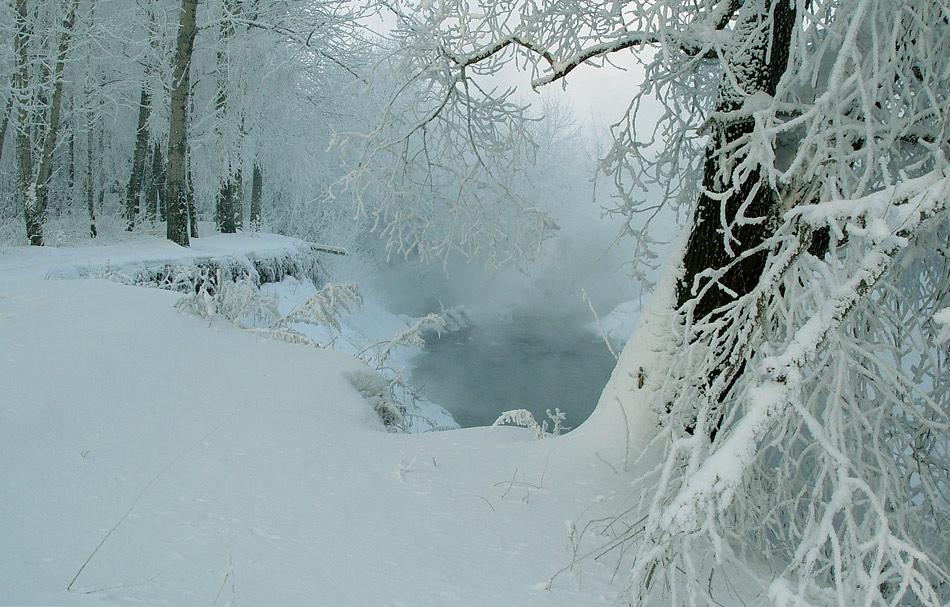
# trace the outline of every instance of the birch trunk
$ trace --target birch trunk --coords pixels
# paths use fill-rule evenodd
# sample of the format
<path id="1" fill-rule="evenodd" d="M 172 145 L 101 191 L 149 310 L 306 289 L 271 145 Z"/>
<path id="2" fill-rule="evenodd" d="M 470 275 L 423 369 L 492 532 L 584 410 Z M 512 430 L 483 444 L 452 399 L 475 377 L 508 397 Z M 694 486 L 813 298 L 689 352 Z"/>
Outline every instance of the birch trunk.
<path id="1" fill-rule="evenodd" d="M 225 131 L 223 124 L 227 119 L 227 93 L 229 62 L 227 46 L 235 31 L 233 18 L 240 14 L 241 6 L 234 0 L 227 0 L 223 7 L 225 12 L 220 29 L 219 48 L 217 53 L 218 91 L 215 105 L 217 122 L 216 129 L 219 140 L 225 140 Z M 238 227 L 240 212 L 235 208 L 240 206 L 238 201 L 241 194 L 241 171 L 234 166 L 240 164 L 227 152 L 224 164 L 224 172 L 217 197 L 215 218 L 218 229 L 221 233 L 235 233 Z"/>

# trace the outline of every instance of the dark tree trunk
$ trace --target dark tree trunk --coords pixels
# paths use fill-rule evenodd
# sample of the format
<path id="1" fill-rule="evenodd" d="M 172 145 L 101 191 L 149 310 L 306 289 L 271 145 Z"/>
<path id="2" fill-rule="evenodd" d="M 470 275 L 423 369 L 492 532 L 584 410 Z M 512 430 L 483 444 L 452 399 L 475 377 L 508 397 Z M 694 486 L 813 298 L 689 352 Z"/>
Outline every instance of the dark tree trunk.
<path id="1" fill-rule="evenodd" d="M 8 101 L 8 102 L 3 115 L 2 121 L 0 121 L 0 161 L 2 161 L 3 151 L 6 134 L 10 120 L 10 116 L 12 112 L 12 97 Z"/>
<path id="2" fill-rule="evenodd" d="M 128 231 L 134 231 L 136 217 L 140 210 L 143 193 L 143 186 L 145 182 L 146 158 L 148 148 L 149 136 L 147 125 L 150 114 L 151 97 L 144 81 L 141 90 L 134 152 L 132 166 L 126 194 L 126 207 L 125 211 Z"/>
<path id="3" fill-rule="evenodd" d="M 244 196 L 243 175 L 239 170 L 234 177 L 232 193 L 232 204 L 233 220 L 236 230 L 243 230 L 243 194 Z"/>
<path id="4" fill-rule="evenodd" d="M 168 190 L 167 213 L 167 238 L 182 246 L 189 246 L 188 220 L 189 216 L 187 169 L 186 165 L 188 109 L 190 90 L 190 65 L 196 30 L 196 12 L 198 0 L 182 0 L 176 50 L 173 65 L 173 84 L 169 128 L 167 183 Z"/>
<path id="5" fill-rule="evenodd" d="M 684 273 L 677 285 L 677 306 L 681 308 L 692 301 L 692 320 L 715 319 L 722 308 L 749 292 L 759 283 L 768 252 L 760 251 L 743 258 L 743 254 L 761 246 L 776 230 L 780 201 L 778 193 L 762 180 L 758 170 L 751 171 L 742 182 L 734 182 L 732 168 L 743 160 L 732 155 L 727 166 L 722 166 L 727 154 L 720 152 L 752 132 L 754 125 L 752 119 L 723 125 L 713 134 L 707 147 L 701 194 L 696 207 L 683 261 Z M 746 97 L 758 93 L 775 94 L 776 88 L 788 65 L 790 39 L 796 17 L 794 0 L 751 0 L 742 7 L 736 25 L 738 39 L 752 41 L 731 63 L 731 75 L 723 76 L 715 109 L 719 114 L 734 111 L 741 107 Z M 726 268 L 733 263 L 713 285 L 707 285 L 709 277 L 698 278 L 704 272 Z M 722 402 L 732 385 L 732 381 L 725 381 L 719 393 L 707 395 L 714 401 Z M 711 388 L 728 365 L 724 362 L 704 383 Z M 710 287 L 698 300 L 695 295 L 706 286 Z M 736 223 L 741 209 L 745 221 Z M 710 425 L 714 437 L 718 421 Z M 740 364 L 733 379 L 742 371 Z M 727 245 L 726 233 L 732 236 Z"/>
<path id="6" fill-rule="evenodd" d="M 256 232 L 261 230 L 261 223 L 262 183 L 262 172 L 259 164 L 255 162 L 253 168 L 250 208 L 249 224 L 250 230 Z"/>
<path id="7" fill-rule="evenodd" d="M 152 219 L 156 218 L 160 221 L 166 221 L 166 183 L 165 164 L 162 157 L 161 148 L 158 144 L 153 144 L 151 151 L 150 167 L 147 173 L 147 185 L 145 195 L 145 204 L 148 215 Z"/>
<path id="8" fill-rule="evenodd" d="M 74 194 L 76 182 L 75 136 L 75 126 L 71 126 L 69 136 L 69 154 L 67 196 L 65 202 L 66 210 L 71 212 L 73 203 L 72 202 Z"/>
<path id="9" fill-rule="evenodd" d="M 195 202 L 194 189 L 192 174 L 189 167 L 187 177 L 187 206 L 190 232 L 191 238 L 198 238 L 198 219 Z"/>
<path id="10" fill-rule="evenodd" d="M 224 131 L 222 124 L 227 121 L 228 107 L 227 91 L 228 83 L 228 43 L 235 33 L 234 18 L 240 14 L 241 5 L 233 0 L 226 0 L 223 5 L 224 14 L 221 21 L 218 52 L 217 52 L 218 90 L 215 105 L 217 123 L 216 130 L 220 137 Z M 235 170 L 235 162 L 229 153 L 226 163 L 222 180 L 216 200 L 215 219 L 218 230 L 222 233 L 235 233 L 239 227 L 241 211 L 240 197 L 242 188 L 240 170 Z"/>
<path id="11" fill-rule="evenodd" d="M 87 211 L 90 223 L 90 238 L 96 238 L 98 234 L 96 224 L 95 201 L 95 182 L 93 148 L 94 148 L 94 125 L 91 119 L 87 123 L 87 144 L 86 165 L 85 188 L 85 196 Z"/>
<path id="12" fill-rule="evenodd" d="M 233 181 L 229 178 L 222 184 L 217 196 L 216 205 L 216 222 L 219 232 L 224 233 L 235 233 L 236 229 L 234 207 L 235 187 Z"/>

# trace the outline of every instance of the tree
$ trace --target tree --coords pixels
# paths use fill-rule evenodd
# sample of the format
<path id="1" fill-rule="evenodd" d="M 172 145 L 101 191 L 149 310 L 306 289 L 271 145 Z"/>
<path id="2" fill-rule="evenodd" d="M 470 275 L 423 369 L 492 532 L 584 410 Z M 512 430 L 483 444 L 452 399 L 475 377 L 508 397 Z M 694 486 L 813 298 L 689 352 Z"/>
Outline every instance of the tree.
<path id="1" fill-rule="evenodd" d="M 668 207 L 689 218 L 686 232 L 603 397 L 585 433 L 624 427 L 626 443 L 641 450 L 637 486 L 641 492 L 613 541 L 630 572 L 625 597 L 635 604 L 714 604 L 728 564 L 777 604 L 946 604 L 950 597 L 950 395 L 944 379 L 950 356 L 939 340 L 950 288 L 950 162 L 950 77 L 944 57 L 950 56 L 950 10 L 943 0 L 911 0 L 900 5 L 874 0 L 645 0 L 633 2 L 445 2 L 393 5 L 405 84 L 394 92 L 385 123 L 369 138 L 363 162 L 385 155 L 428 170 L 390 172 L 388 184 L 439 186 L 438 175 L 455 175 L 456 210 L 473 204 L 465 184 L 497 154 L 517 155 L 528 128 L 528 115 L 510 92 L 486 80 L 512 62 L 531 71 L 535 88 L 566 78 L 578 67 L 630 49 L 641 58 L 646 76 L 601 165 L 602 174 L 613 181 L 631 224 L 641 218 L 637 255 L 649 261 L 652 244 L 648 229 L 659 208 Z M 382 232 L 418 247 L 418 228 L 430 221 L 388 201 L 374 211 Z M 658 125 L 644 136 L 636 129 L 636 111 L 653 98 L 664 110 Z M 660 204 L 646 202 L 660 189 Z"/>
<path id="2" fill-rule="evenodd" d="M 218 91 L 215 102 L 215 111 L 218 117 L 216 134 L 219 140 L 224 140 L 223 126 L 228 110 L 228 97 L 230 62 L 228 46 L 235 33 L 235 21 L 240 17 L 243 6 L 239 0 L 225 0 L 222 5 L 224 13 L 221 19 L 220 33 L 217 54 L 217 69 L 219 73 Z M 220 187 L 216 200 L 215 218 L 219 231 L 223 233 L 235 233 L 242 222 L 243 215 L 241 201 L 243 191 L 241 167 L 231 165 L 238 164 L 240 159 L 231 157 L 226 153 Z M 223 146 L 226 151 L 239 147 L 233 140 L 231 145 Z"/>
<path id="3" fill-rule="evenodd" d="M 43 63 L 37 64 L 31 61 L 30 44 L 36 45 L 40 26 L 31 17 L 27 0 L 16 0 L 16 32 L 14 40 L 16 67 L 14 86 L 17 102 L 17 160 L 19 185 L 28 237 L 31 245 L 43 245 L 43 226 L 48 205 L 49 185 L 52 169 L 53 156 L 59 130 L 64 86 L 62 74 L 65 66 L 71 31 L 74 24 L 78 0 L 71 0 L 65 8 L 66 12 L 59 32 L 53 70 L 49 80 L 52 87 L 51 95 L 34 94 L 37 70 L 44 76 L 47 69 Z M 35 137 L 39 142 L 39 157 L 34 159 Z M 44 86 L 48 84 L 40 80 L 39 85 Z"/>
<path id="4" fill-rule="evenodd" d="M 171 99 L 167 161 L 167 238 L 181 246 L 189 246 L 188 217 L 189 217 L 188 204 L 187 135 L 191 60 L 195 37 L 197 33 L 196 16 L 198 0 L 182 0 L 176 50 L 173 62 L 173 85 Z"/>

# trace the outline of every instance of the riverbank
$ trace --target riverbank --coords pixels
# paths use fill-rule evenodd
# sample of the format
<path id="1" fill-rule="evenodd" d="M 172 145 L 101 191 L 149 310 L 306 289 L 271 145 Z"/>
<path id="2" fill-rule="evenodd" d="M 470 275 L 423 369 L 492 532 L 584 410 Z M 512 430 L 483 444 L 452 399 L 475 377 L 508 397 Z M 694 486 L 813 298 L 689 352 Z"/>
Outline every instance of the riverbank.
<path id="1" fill-rule="evenodd" d="M 0 485 L 4 490 L 0 513 L 5 529 L 0 557 L 0 603 L 73 605 L 166 604 L 393 605 L 470 605 L 569 606 L 607 602 L 614 596 L 612 562 L 584 562 L 583 586 L 570 568 L 575 549 L 584 553 L 604 541 L 594 533 L 579 539 L 574 530 L 621 510 L 629 480 L 610 466 L 621 462 L 623 449 L 571 435 L 538 441 L 522 428 L 475 429 L 412 435 L 388 433 L 353 381 L 368 366 L 342 353 L 276 340 L 212 316 L 211 320 L 174 309 L 183 294 L 98 280 L 9 279 L 0 270 L 0 400 Z M 65 251 L 31 249 L 16 255 L 65 255 Z"/>

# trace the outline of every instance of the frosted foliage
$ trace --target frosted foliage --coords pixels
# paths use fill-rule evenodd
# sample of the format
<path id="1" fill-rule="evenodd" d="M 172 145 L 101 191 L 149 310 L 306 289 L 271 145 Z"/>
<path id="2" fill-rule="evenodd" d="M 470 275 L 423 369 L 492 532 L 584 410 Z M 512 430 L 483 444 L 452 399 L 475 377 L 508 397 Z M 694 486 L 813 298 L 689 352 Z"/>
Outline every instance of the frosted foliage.
<path id="1" fill-rule="evenodd" d="M 557 407 L 553 412 L 549 409 L 545 410 L 548 420 L 544 420 L 539 424 L 533 414 L 525 409 L 521 409 L 505 411 L 493 422 L 492 427 L 510 425 L 523 427 L 531 431 L 537 439 L 541 439 L 548 435 L 549 426 L 548 419 L 551 423 L 551 434 L 557 436 L 569 428 L 563 425 L 567 415 Z"/>
<path id="2" fill-rule="evenodd" d="M 354 309 L 361 307 L 363 302 L 362 296 L 357 283 L 343 283 L 341 284 L 328 284 L 315 293 L 282 320 L 282 324 L 297 322 L 306 322 L 325 326 L 338 332 L 342 329 L 340 323 L 342 316 Z"/>
<path id="3" fill-rule="evenodd" d="M 628 592 L 643 604 L 683 601 L 683 595 L 648 590 L 674 586 L 687 589 L 691 601 L 702 605 L 712 600 L 705 580 L 726 575 L 712 564 L 763 562 L 763 566 L 743 572 L 766 587 L 776 605 L 946 604 L 950 550 L 950 395 L 946 383 L 950 354 L 936 341 L 940 326 L 932 321 L 934 310 L 946 305 L 950 283 L 950 215 L 947 211 L 950 177 L 944 169 L 899 187 L 846 203 L 822 203 L 793 210 L 769 246 L 773 251 L 763 282 L 714 320 L 702 319 L 675 328 L 667 375 L 651 379 L 662 429 L 651 445 L 662 454 L 661 462 L 637 483 L 643 491 L 637 509 L 642 522 L 625 538 L 643 548 L 633 554 Z M 849 226 L 832 237 L 830 252 L 821 259 L 804 250 L 811 229 L 831 225 Z M 711 386 L 701 379 L 724 364 L 730 371 Z M 717 332 L 711 324 L 730 327 Z"/>
<path id="4" fill-rule="evenodd" d="M 618 398 L 630 420 L 646 406 L 659 423 L 639 460 L 632 507 L 606 528 L 612 546 L 628 576 L 624 599 L 638 605 L 700 605 L 729 603 L 737 577 L 762 589 L 747 604 L 768 600 L 777 605 L 950 605 L 950 395 L 947 388 L 948 350 L 942 341 L 949 286 L 950 131 L 950 4 L 945 0 L 804 0 L 573 2 L 470 2 L 458 0 L 404 7 L 403 28 L 434 84 L 447 82 L 461 90 L 512 61 L 532 71 L 535 87 L 566 78 L 577 65 L 631 48 L 647 71 L 625 119 L 612 128 L 613 142 L 600 167 L 616 186 L 620 212 L 628 216 L 637 262 L 655 263 L 649 223 L 664 207 L 691 217 L 697 199 L 719 204 L 723 248 L 733 259 L 699 273 L 676 314 L 659 314 L 645 330 L 656 347 L 625 353 L 615 378 L 635 378 Z M 755 255 L 767 258 L 758 283 L 700 315 L 698 303 L 731 269 Z M 756 71 L 787 49 L 788 61 L 767 88 Z M 661 118 L 648 132 L 638 131 L 637 113 L 659 99 Z M 746 246 L 737 237 L 750 225 L 762 225 L 762 244 Z M 773 216 L 750 210 L 765 188 Z M 495 106 L 515 126 L 523 115 Z M 775 31 L 787 31 L 789 38 L 771 48 Z"/>
<path id="5" fill-rule="evenodd" d="M 659 54 L 648 70 L 667 106 L 666 129 L 682 122 L 671 144 L 645 174 L 658 182 L 671 166 L 677 175 L 695 175 L 697 154 L 684 123 L 711 130 L 742 120 L 754 120 L 754 130 L 718 165 L 737 174 L 758 166 L 764 182 L 779 191 L 787 210 L 775 236 L 762 245 L 770 257 L 758 287 L 706 318 L 693 318 L 694 299 L 684 306 L 685 325 L 673 325 L 666 375 L 652 378 L 661 430 L 651 443 L 662 461 L 638 484 L 645 490 L 630 519 L 643 521 L 628 533 L 631 574 L 626 591 L 632 601 L 645 604 L 712 604 L 714 581 L 728 585 L 727 563 L 759 583 L 777 605 L 946 605 L 950 599 L 950 398 L 946 382 L 950 357 L 940 339 L 939 310 L 946 306 L 950 286 L 948 132 L 950 76 L 943 58 L 950 52 L 947 4 L 927 1 L 903 3 L 899 12 L 888 2 L 799 3 L 803 24 L 793 33 L 790 66 L 774 97 L 750 97 L 733 113 L 685 116 L 672 108 L 704 108 L 709 104 L 683 105 L 682 66 Z M 827 252 L 813 248 L 815 235 L 828 237 Z M 681 204 L 697 194 L 687 186 L 680 186 Z M 727 270 L 712 268 L 705 275 L 715 278 Z M 636 170 L 617 161 L 613 170 Z M 709 280 L 696 295 L 716 285 Z"/>
<path id="6" fill-rule="evenodd" d="M 537 151 L 532 114 L 511 90 L 500 90 L 471 76 L 477 76 L 478 68 L 469 74 L 446 53 L 464 32 L 444 35 L 439 28 L 453 26 L 460 13 L 456 2 L 438 3 L 444 13 L 438 23 L 422 21 L 403 12 L 398 3 L 387 3 L 387 8 L 398 14 L 395 36 L 399 50 L 380 63 L 374 73 L 374 85 L 388 93 L 376 129 L 366 133 L 341 133 L 336 142 L 358 168 L 337 182 L 333 191 L 355 199 L 359 213 L 384 240 L 390 255 L 418 255 L 424 260 L 443 260 L 454 254 L 496 265 L 536 255 L 543 239 L 557 230 L 554 221 L 534 193 L 532 178 Z M 432 17 L 431 6 L 421 12 Z"/>
<path id="7" fill-rule="evenodd" d="M 388 366 L 389 359 L 395 348 L 402 346 L 407 346 L 422 349 L 425 345 L 423 334 L 434 332 L 439 335 L 446 325 L 445 319 L 437 314 L 431 313 L 419 319 L 412 325 L 406 329 L 396 330 L 391 339 L 375 342 L 359 353 L 359 357 L 374 365 L 378 370 L 382 370 Z"/>
<path id="8" fill-rule="evenodd" d="M 545 434 L 543 427 L 539 424 L 530 411 L 523 409 L 505 411 L 495 421 L 492 425 L 492 427 L 503 425 L 513 425 L 523 427 L 531 431 L 537 440 L 544 438 Z"/>
<path id="9" fill-rule="evenodd" d="M 405 432 L 407 427 L 405 416 L 406 412 L 406 407 L 396 401 L 393 397 L 392 386 L 391 382 L 375 372 L 368 370 L 364 372 L 350 374 L 349 379 L 351 384 L 372 406 L 387 430 L 391 432 Z"/>

